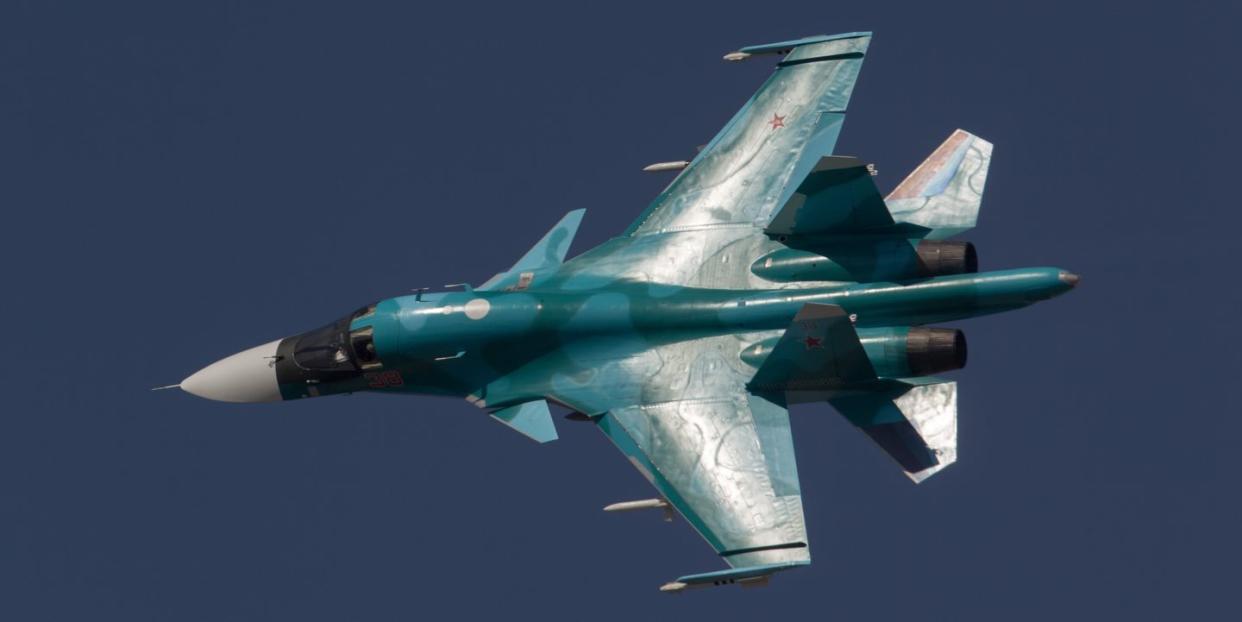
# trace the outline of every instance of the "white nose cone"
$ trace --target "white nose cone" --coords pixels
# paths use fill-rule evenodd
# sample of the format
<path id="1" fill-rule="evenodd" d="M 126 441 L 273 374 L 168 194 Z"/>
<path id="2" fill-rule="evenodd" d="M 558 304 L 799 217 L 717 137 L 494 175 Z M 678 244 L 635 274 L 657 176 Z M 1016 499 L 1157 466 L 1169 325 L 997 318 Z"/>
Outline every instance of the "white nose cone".
<path id="1" fill-rule="evenodd" d="M 222 359 L 198 371 L 180 383 L 180 389 L 197 396 L 217 401 L 234 402 L 268 402 L 281 400 L 274 363 L 280 339 Z"/>

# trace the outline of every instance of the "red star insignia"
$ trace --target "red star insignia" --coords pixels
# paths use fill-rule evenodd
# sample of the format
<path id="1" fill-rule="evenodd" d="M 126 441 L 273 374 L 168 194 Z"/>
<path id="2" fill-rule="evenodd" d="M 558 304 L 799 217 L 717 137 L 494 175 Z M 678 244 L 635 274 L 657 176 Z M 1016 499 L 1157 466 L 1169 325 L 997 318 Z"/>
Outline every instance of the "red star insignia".
<path id="1" fill-rule="evenodd" d="M 787 117 L 778 115 L 774 113 L 773 118 L 767 122 L 772 126 L 772 130 L 774 130 L 781 127 L 785 127 L 784 119 Z"/>
<path id="2" fill-rule="evenodd" d="M 821 339 L 810 336 L 808 336 L 804 339 L 804 343 L 807 350 L 813 349 L 822 349 Z"/>

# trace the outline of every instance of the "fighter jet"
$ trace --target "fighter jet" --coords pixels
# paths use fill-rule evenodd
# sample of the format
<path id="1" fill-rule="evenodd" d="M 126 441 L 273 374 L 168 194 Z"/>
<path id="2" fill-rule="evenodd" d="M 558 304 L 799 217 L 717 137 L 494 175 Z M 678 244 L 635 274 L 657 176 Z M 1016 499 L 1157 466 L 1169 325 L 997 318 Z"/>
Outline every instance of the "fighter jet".
<path id="1" fill-rule="evenodd" d="M 962 330 L 931 325 L 1018 309 L 1074 289 L 1080 277 L 1061 268 L 1039 267 L 980 272 L 974 245 L 951 239 L 975 227 L 993 149 L 989 142 L 958 129 L 886 197 L 877 190 L 869 163 L 833 151 L 872 35 L 858 32 L 744 47 L 725 56 L 726 61 L 775 56 L 776 71 L 693 160 L 657 163 L 647 169 L 678 173 L 623 234 L 565 261 L 584 210 L 571 211 L 509 269 L 476 286 L 398 296 L 364 306 L 320 328 L 264 343 L 214 363 L 174 385 L 196 396 L 228 402 L 271 402 L 369 391 L 462 397 L 501 423 L 542 444 L 558 438 L 549 403 L 570 410 L 569 418 L 594 423 L 656 489 L 656 498 L 611 504 L 606 511 L 654 509 L 684 517 L 729 568 L 682 576 L 660 587 L 671 592 L 702 586 L 765 583 L 773 573 L 810 564 L 811 559 L 788 411 L 792 404 L 825 402 L 875 442 L 916 483 L 938 473 L 957 459 L 957 383 L 937 376 L 964 367 L 968 351 Z"/>

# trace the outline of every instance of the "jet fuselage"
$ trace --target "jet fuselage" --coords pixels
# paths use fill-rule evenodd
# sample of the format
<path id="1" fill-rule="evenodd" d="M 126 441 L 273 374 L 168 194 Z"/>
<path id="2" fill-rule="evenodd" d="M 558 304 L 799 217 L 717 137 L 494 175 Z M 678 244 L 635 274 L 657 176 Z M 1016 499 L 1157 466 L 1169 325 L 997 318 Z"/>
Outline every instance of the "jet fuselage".
<path id="1" fill-rule="evenodd" d="M 910 283 L 868 283 L 804 289 L 746 290 L 703 289 L 619 281 L 599 289 L 583 291 L 468 291 L 418 294 L 387 299 L 319 329 L 270 343 L 269 372 L 231 363 L 228 357 L 194 375 L 182 385 L 193 394 L 225 401 L 274 401 L 365 391 L 405 392 L 464 397 L 493 406 L 533 399 L 543 386 L 487 388 L 497 379 L 546 357 L 546 374 L 572 373 L 572 364 L 553 354 L 575 342 L 639 348 L 705 336 L 782 329 L 806 303 L 836 304 L 852 315 L 856 327 L 909 326 L 956 320 L 1020 308 L 1068 291 L 1078 280 L 1074 274 L 1055 268 L 1029 268 L 930 278 Z M 243 379 L 234 375 L 266 375 L 258 390 L 255 377 Z"/>

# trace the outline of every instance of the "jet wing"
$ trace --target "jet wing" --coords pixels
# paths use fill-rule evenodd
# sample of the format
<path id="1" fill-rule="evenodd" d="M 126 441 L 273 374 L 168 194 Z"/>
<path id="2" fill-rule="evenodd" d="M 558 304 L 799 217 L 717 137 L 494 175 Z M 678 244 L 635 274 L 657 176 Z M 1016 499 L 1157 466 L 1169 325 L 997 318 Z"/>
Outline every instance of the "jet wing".
<path id="1" fill-rule="evenodd" d="M 625 233 L 569 261 L 557 275 L 576 288 L 617 279 L 701 287 L 743 289 L 756 286 L 756 277 L 739 257 L 756 257 L 772 250 L 775 244 L 764 231 L 775 213 L 789 202 L 798 187 L 824 155 L 832 154 L 845 117 L 846 109 L 871 38 L 870 33 L 848 33 L 742 48 L 740 54 L 753 56 L 789 52 L 780 58 L 775 72 L 678 176 L 660 193 Z"/>
<path id="2" fill-rule="evenodd" d="M 788 412 L 783 405 L 746 392 L 745 384 L 753 372 L 740 363 L 736 353 L 750 340 L 771 337 L 772 331 L 741 336 L 712 337 L 640 349 L 600 343 L 579 352 L 595 360 L 578 359 L 578 371 L 556 379 L 553 398 L 588 415 L 640 471 L 731 567 L 742 569 L 773 565 L 787 567 L 810 562 L 808 544 Z"/>
<path id="3" fill-rule="evenodd" d="M 845 116 L 846 108 L 870 41 L 870 33 L 848 33 L 741 49 L 744 53 L 761 54 L 790 50 L 778 63 L 777 70 L 668 187 L 654 201 L 626 233 L 635 236 L 694 228 L 738 226 L 763 228 L 775 209 L 785 204 L 795 185 L 809 173 L 821 157 L 832 153 Z"/>
<path id="4" fill-rule="evenodd" d="M 736 395 L 722 398 L 686 400 L 628 406 L 609 411 L 597 422 L 601 429 L 675 508 L 685 517 L 727 563 L 736 568 L 809 559 L 806 534 L 787 409 L 755 396 Z"/>

